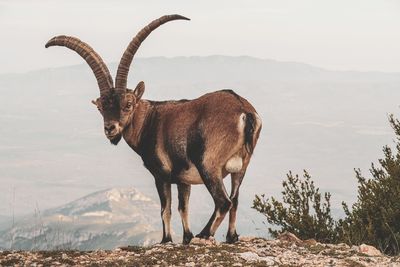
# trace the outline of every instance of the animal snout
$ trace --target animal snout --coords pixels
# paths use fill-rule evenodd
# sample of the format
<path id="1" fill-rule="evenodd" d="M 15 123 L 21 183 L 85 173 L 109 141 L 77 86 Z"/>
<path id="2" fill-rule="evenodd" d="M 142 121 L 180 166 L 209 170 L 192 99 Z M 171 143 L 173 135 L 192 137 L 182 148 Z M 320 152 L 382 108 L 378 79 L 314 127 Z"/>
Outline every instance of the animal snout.
<path id="1" fill-rule="evenodd" d="M 105 134 L 108 135 L 113 135 L 116 131 L 116 125 L 114 124 L 108 124 L 104 126 Z"/>

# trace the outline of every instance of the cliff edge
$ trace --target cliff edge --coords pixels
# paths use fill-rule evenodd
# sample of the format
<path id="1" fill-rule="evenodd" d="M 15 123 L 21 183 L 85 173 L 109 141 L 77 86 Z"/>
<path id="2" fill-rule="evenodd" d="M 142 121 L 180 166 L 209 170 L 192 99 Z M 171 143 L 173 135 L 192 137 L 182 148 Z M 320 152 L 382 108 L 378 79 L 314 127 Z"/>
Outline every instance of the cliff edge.
<path id="1" fill-rule="evenodd" d="M 381 254 L 376 248 L 366 245 L 355 246 L 351 247 L 345 244 L 322 244 L 312 239 L 303 241 L 288 232 L 273 240 L 269 240 L 253 237 L 242 237 L 239 242 L 233 244 L 219 243 L 214 240 L 207 240 L 193 239 L 190 245 L 172 244 L 161 244 L 145 247 L 124 247 L 113 250 L 99 250 L 86 252 L 82 251 L 0 251 L 0 266 L 113 266 L 358 266 L 400 266 L 400 257 L 391 257 Z"/>

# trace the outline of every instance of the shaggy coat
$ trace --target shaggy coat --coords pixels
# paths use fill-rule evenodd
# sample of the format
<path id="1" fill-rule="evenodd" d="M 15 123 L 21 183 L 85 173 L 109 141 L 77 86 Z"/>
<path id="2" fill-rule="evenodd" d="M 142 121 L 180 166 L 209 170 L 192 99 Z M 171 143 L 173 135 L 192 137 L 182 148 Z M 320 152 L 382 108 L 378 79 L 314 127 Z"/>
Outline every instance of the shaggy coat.
<path id="1" fill-rule="evenodd" d="M 115 88 L 109 71 L 99 55 L 87 44 L 74 37 L 66 36 L 57 36 L 50 40 L 45 46 L 64 46 L 75 51 L 84 58 L 92 69 L 97 79 L 100 91 L 100 97 L 92 101 L 97 107 L 103 117 L 105 134 L 112 144 L 117 145 L 122 138 L 142 159 L 146 168 L 153 174 L 160 199 L 163 230 L 162 242 L 172 241 L 170 231 L 171 207 L 171 184 L 177 184 L 179 204 L 178 209 L 181 216 L 183 228 L 183 243 L 188 244 L 193 237 L 190 227 L 188 211 L 191 185 L 204 183 L 214 200 L 215 208 L 207 224 L 197 236 L 201 238 L 208 238 L 214 234 L 227 213 L 229 212 L 229 227 L 227 235 L 227 242 L 234 242 L 238 240 L 235 226 L 239 189 L 258 139 L 262 124 L 257 112 L 249 102 L 231 90 L 223 90 L 206 94 L 194 100 L 166 101 L 160 102 L 141 99 L 145 90 L 144 82 L 140 82 L 134 90 L 126 88 L 128 72 L 134 55 L 142 42 L 154 29 L 169 21 L 179 19 L 188 19 L 179 15 L 168 15 L 155 20 L 140 31 L 130 43 L 122 58 L 118 68 Z M 223 180 L 229 173 L 231 176 L 232 184 L 230 196 L 226 191 Z"/>

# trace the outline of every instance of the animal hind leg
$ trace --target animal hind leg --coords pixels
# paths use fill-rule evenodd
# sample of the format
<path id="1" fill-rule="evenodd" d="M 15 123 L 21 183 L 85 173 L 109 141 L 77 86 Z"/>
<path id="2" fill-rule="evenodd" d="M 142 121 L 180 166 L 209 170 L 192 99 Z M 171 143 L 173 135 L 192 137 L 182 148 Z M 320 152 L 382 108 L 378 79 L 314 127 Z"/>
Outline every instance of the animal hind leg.
<path id="1" fill-rule="evenodd" d="M 171 185 L 170 183 L 159 180 L 156 179 L 156 185 L 160 200 L 161 206 L 161 215 L 163 226 L 163 235 L 161 243 L 173 242 L 172 241 L 170 228 L 171 212 Z"/>
<path id="2" fill-rule="evenodd" d="M 208 238 L 214 235 L 217 229 L 225 217 L 226 213 L 231 209 L 232 203 L 228 196 L 224 185 L 222 179 L 217 175 L 211 175 L 205 170 L 200 168 L 199 171 L 207 188 L 211 195 L 213 199 L 215 204 L 215 208 L 213 213 L 211 217 L 206 225 L 203 229 L 196 237 L 204 238 Z"/>
<path id="3" fill-rule="evenodd" d="M 193 235 L 190 229 L 189 216 L 189 200 L 191 189 L 191 185 L 183 184 L 184 183 L 179 183 L 177 184 L 178 192 L 178 197 L 179 201 L 178 210 L 180 214 L 182 220 L 183 232 L 183 239 L 182 243 L 185 244 L 189 244 L 191 240 L 193 237 Z"/>
<path id="4" fill-rule="evenodd" d="M 232 208 L 230 209 L 229 216 L 229 226 L 226 238 L 226 242 L 229 243 L 233 243 L 238 241 L 238 237 L 239 237 L 236 231 L 236 221 L 238 202 L 239 192 L 239 188 L 245 174 L 245 169 L 240 172 L 231 174 L 231 191 L 230 198 L 232 202 Z"/>

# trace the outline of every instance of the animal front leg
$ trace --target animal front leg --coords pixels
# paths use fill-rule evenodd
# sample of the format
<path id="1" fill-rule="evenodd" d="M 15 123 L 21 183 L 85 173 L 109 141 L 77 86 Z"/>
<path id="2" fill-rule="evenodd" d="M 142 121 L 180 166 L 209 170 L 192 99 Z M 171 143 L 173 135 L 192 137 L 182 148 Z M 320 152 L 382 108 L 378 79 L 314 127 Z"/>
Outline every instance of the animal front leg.
<path id="1" fill-rule="evenodd" d="M 222 179 L 216 177 L 212 178 L 205 172 L 200 172 L 204 177 L 203 179 L 207 188 L 211 195 L 213 199 L 215 204 L 215 208 L 213 213 L 207 224 L 203 229 L 196 237 L 203 238 L 208 238 L 214 235 L 217 229 L 225 217 L 226 213 L 231 209 L 232 203 L 228 196 L 224 185 Z"/>
<path id="2" fill-rule="evenodd" d="M 160 200 L 161 206 L 161 215 L 163 226 L 163 237 L 161 243 L 173 242 L 172 241 L 170 229 L 171 211 L 171 184 L 163 181 L 157 180 L 156 181 L 156 185 Z"/>
<path id="3" fill-rule="evenodd" d="M 230 198 L 232 202 L 232 207 L 229 212 L 229 225 L 228 232 L 226 238 L 226 242 L 229 243 L 233 243 L 238 241 L 238 237 L 239 237 L 236 231 L 236 219 L 238 203 L 239 192 L 239 188 L 245 174 L 245 171 L 237 173 L 232 173 L 231 176 L 231 193 Z"/>
<path id="4" fill-rule="evenodd" d="M 185 244 L 189 244 L 191 240 L 193 237 L 193 235 L 190 229 L 189 216 L 189 200 L 191 189 L 191 185 L 184 184 L 180 183 L 179 182 L 177 186 L 178 190 L 178 196 L 179 202 L 178 209 L 181 216 L 183 229 L 183 239 L 182 243 Z"/>

